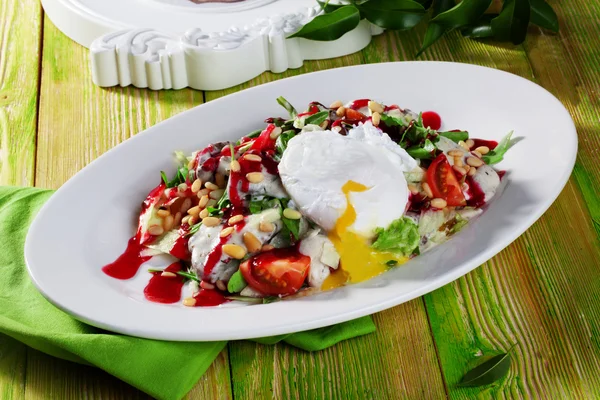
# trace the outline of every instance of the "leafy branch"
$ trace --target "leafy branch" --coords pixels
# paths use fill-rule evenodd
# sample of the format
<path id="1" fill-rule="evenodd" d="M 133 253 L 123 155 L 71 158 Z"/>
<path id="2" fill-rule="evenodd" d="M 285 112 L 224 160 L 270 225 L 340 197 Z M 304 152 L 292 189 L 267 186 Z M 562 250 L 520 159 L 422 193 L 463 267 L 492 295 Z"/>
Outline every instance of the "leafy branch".
<path id="1" fill-rule="evenodd" d="M 363 19 L 387 30 L 409 30 L 416 26 L 429 15 L 427 28 L 418 56 L 449 31 L 458 30 L 466 37 L 475 39 L 489 38 L 518 45 L 524 41 L 530 23 L 554 32 L 559 30 L 558 19 L 552 7 L 544 0 L 504 0 L 500 11 L 492 11 L 492 0 L 347 0 L 340 4 L 334 4 L 318 0 L 324 12 L 289 37 L 297 37 L 320 41 L 330 41 L 338 39 L 348 32 L 356 28 Z"/>

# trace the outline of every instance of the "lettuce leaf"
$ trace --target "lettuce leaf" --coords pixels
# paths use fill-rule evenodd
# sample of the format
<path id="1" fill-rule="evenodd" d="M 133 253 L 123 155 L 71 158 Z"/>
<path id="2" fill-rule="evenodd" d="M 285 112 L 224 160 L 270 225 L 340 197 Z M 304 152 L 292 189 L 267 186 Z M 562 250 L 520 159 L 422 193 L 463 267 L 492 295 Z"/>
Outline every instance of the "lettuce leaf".
<path id="1" fill-rule="evenodd" d="M 387 229 L 379 228 L 376 229 L 377 238 L 372 246 L 375 250 L 391 252 L 405 257 L 409 257 L 419 245 L 420 237 L 417 224 L 411 219 L 407 217 L 401 217 L 391 223 Z"/>
<path id="2" fill-rule="evenodd" d="M 486 164 L 491 165 L 496 164 L 502 161 L 505 154 L 509 149 L 512 145 L 511 138 L 513 134 L 513 131 L 511 131 L 502 139 L 496 148 L 488 153 L 482 157 L 483 160 Z"/>

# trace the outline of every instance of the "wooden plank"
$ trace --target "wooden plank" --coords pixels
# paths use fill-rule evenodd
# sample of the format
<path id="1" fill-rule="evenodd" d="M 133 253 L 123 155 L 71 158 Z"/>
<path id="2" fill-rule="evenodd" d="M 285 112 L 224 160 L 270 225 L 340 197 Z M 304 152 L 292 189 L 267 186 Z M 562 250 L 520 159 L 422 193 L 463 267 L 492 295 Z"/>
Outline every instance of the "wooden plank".
<path id="1" fill-rule="evenodd" d="M 341 343 L 325 351 L 314 353 L 303 352 L 284 344 L 273 346 L 264 346 L 249 342 L 235 342 L 229 343 L 234 399 L 258 399 L 267 398 L 290 399 L 369 398 L 438 398 L 446 396 L 422 300 L 417 300 L 376 315 L 377 333 Z M 356 54 L 338 59 L 307 62 L 302 68 L 281 74 L 266 73 L 250 82 L 228 90 L 206 93 L 206 101 L 211 100 L 247 87 L 297 74 L 349 65 L 364 63 L 364 54 Z M 367 54 L 376 53 L 380 47 L 371 47 Z"/>
<path id="2" fill-rule="evenodd" d="M 109 149 L 140 131 L 158 122 L 201 103 L 204 99 L 201 92 L 189 90 L 155 92 L 130 88 L 101 89 L 92 84 L 88 62 L 87 50 L 68 39 L 46 17 L 44 33 L 44 54 L 43 58 L 36 177 L 36 186 L 57 188 L 88 163 Z M 110 399 L 146 397 L 141 393 L 99 370 L 52 358 L 31 350 L 27 370 L 27 393 L 34 396 L 57 398 L 80 398 L 86 396 Z M 192 392 L 199 397 L 214 398 L 212 394 L 218 394 L 218 398 L 230 398 L 228 356 L 225 350 Z"/>
<path id="3" fill-rule="evenodd" d="M 596 161 L 600 120 L 597 91 L 599 79 L 597 40 L 600 30 L 595 20 L 600 2 L 580 2 L 562 6 L 554 2 L 563 24 L 561 36 L 547 35 L 536 30 L 526 43 L 528 62 L 524 62 L 522 48 L 484 46 L 481 52 L 475 52 L 476 42 L 464 41 L 459 44 L 440 43 L 428 57 L 485 64 L 494 59 L 492 66 L 515 73 L 542 84 L 561 99 L 574 116 L 580 136 L 580 150 L 574 176 L 557 201 L 539 221 L 514 243 L 483 266 L 454 283 L 424 297 L 450 397 L 458 399 L 483 398 L 599 398 L 600 382 L 597 372 L 600 365 L 600 348 L 597 339 L 600 327 L 598 306 L 600 286 L 598 227 L 600 198 L 598 188 L 600 170 Z M 497 384 L 482 388 L 464 389 L 456 387 L 463 374 L 482 360 L 481 356 L 492 355 L 509 349 L 512 345 L 513 366 L 507 379 Z"/>
<path id="4" fill-rule="evenodd" d="M 0 3 L 0 185 L 32 185 L 34 177 L 35 141 L 36 131 L 39 71 L 39 51 L 41 40 L 41 9 L 38 0 L 5 0 Z M 13 339 L 0 334 L 0 399 L 22 399 L 24 395 L 25 380 L 26 375 L 27 347 Z"/>

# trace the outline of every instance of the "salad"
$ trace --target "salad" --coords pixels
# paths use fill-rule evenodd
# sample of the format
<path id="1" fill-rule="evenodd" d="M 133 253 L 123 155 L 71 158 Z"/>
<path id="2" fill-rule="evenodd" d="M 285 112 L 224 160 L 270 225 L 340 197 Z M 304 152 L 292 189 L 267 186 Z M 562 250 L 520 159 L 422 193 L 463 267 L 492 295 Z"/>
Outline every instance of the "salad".
<path id="1" fill-rule="evenodd" d="M 164 303 L 180 303 L 184 284 L 190 284 L 192 295 L 182 300 L 185 306 L 215 306 L 231 301 L 266 303 L 363 281 L 396 267 L 456 235 L 495 196 L 504 173 L 491 167 L 502 160 L 511 143 L 511 132 L 500 142 L 470 138 L 466 130 L 441 131 L 441 117 L 433 111 L 419 113 L 367 99 L 356 100 L 347 104 L 337 101 L 328 107 L 318 102 L 310 103 L 306 111 L 300 113 L 282 97 L 278 101 L 287 110 L 289 118 L 268 118 L 264 129 L 249 133 L 236 142 L 217 142 L 190 154 L 176 153 L 178 168 L 174 177 L 161 172 L 161 181 L 143 201 L 136 235 L 130 239 L 126 251 L 114 262 L 102 268 L 106 274 L 117 279 L 129 279 L 136 275 L 142 264 L 158 254 L 168 254 L 173 262 L 166 269 L 153 269 L 144 293 L 148 300 Z"/>

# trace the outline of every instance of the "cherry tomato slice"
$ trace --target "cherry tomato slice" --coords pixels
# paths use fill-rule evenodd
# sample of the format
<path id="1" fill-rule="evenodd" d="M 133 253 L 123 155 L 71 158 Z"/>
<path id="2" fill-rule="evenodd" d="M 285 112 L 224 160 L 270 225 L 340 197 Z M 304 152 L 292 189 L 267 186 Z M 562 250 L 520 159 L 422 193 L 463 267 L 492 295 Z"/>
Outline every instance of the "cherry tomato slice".
<path id="1" fill-rule="evenodd" d="M 310 257 L 300 254 L 295 248 L 286 248 L 284 249 L 276 249 L 259 254 L 243 262 L 240 266 L 240 270 L 244 278 L 250 287 L 266 295 L 290 295 L 296 293 L 302 286 L 308 274 L 310 263 Z"/>
<path id="2" fill-rule="evenodd" d="M 459 183 L 453 171 L 444 154 L 440 154 L 431 164 L 427 171 L 427 181 L 432 191 L 435 198 L 441 198 L 445 200 L 449 206 L 466 206 L 466 201 Z"/>

